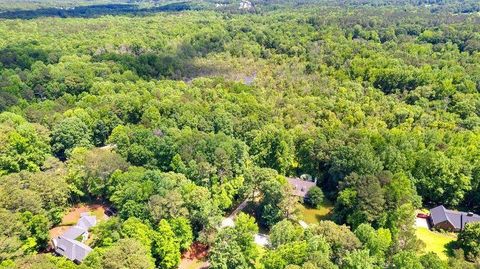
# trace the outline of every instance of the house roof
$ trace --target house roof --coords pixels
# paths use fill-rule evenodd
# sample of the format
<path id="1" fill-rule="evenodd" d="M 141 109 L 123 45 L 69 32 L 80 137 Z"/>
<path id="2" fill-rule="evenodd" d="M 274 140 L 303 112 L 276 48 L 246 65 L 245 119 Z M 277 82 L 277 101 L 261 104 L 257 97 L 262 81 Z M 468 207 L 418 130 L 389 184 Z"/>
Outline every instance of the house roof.
<path id="1" fill-rule="evenodd" d="M 61 235 L 61 238 L 62 237 L 74 240 L 88 231 L 82 227 L 76 226 L 72 226 L 74 227 L 71 227 L 67 230 L 66 230 L 64 234 Z"/>
<path id="2" fill-rule="evenodd" d="M 287 179 L 290 185 L 292 185 L 294 189 L 293 191 L 293 195 L 298 196 L 305 198 L 307 194 L 307 193 L 312 187 L 316 186 L 316 183 L 311 181 L 304 180 L 299 178 L 289 178 L 291 177 L 287 178 Z"/>
<path id="3" fill-rule="evenodd" d="M 443 205 L 430 209 L 430 215 L 432 222 L 433 226 L 437 225 L 437 224 L 442 222 L 447 221 L 452 224 L 455 229 L 463 229 L 467 223 L 480 221 L 480 216 L 476 214 L 472 214 L 465 212 L 450 210 L 446 209 Z"/>
<path id="4" fill-rule="evenodd" d="M 80 242 L 73 239 L 67 238 L 60 236 L 54 240 L 56 246 L 55 251 L 57 253 L 64 256 L 72 261 L 76 261 L 81 262 L 92 250 L 90 247 Z"/>
<path id="5" fill-rule="evenodd" d="M 77 226 L 81 227 L 87 230 L 91 227 L 95 225 L 96 225 L 96 217 L 94 216 L 88 215 L 88 213 L 83 213 L 82 212 L 81 217 L 77 223 Z"/>
<path id="6" fill-rule="evenodd" d="M 82 213 L 80 218 L 76 225 L 71 227 L 64 233 L 53 240 L 55 248 L 55 252 L 66 257 L 71 260 L 81 262 L 92 250 L 90 247 L 76 240 L 78 237 L 88 233 L 88 229 L 96 224 L 96 217 L 88 215 L 88 213 Z"/>

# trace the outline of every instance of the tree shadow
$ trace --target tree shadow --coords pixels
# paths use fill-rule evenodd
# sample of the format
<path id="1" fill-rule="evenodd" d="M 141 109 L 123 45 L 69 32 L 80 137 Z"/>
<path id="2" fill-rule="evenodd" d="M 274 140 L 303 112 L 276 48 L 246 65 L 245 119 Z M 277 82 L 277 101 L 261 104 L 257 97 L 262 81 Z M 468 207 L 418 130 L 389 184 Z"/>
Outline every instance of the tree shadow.
<path id="1" fill-rule="evenodd" d="M 217 46 L 213 46 L 210 44 L 198 44 L 194 46 L 189 43 L 185 42 L 177 47 L 175 51 L 168 50 L 155 52 L 145 51 L 141 48 L 135 46 L 122 48 L 125 52 L 113 52 L 101 53 L 93 57 L 93 60 L 99 62 L 108 61 L 112 61 L 121 65 L 127 70 L 131 70 L 144 79 L 168 79 L 189 81 L 200 76 L 205 77 L 209 76 L 213 77 L 217 77 L 230 72 L 230 68 L 226 66 L 218 64 L 211 64 L 207 62 L 196 61 L 211 52 L 223 51 L 223 47 Z"/>
<path id="2" fill-rule="evenodd" d="M 446 251 L 447 256 L 452 257 L 456 256 L 455 255 L 455 251 L 459 249 L 459 246 L 456 240 L 450 242 L 445 245 Z"/>
<path id="3" fill-rule="evenodd" d="M 7 19 L 32 19 L 42 17 L 54 17 L 67 18 L 72 17 L 89 18 L 107 15 L 124 15 L 129 14 L 137 16 L 147 15 L 149 14 L 161 12 L 175 12 L 189 10 L 199 9 L 199 7 L 189 2 L 185 2 L 171 3 L 150 8 L 139 8 L 138 5 L 132 4 L 109 4 L 97 5 L 81 6 L 66 8 L 43 8 L 32 10 L 15 10 L 0 12 L 0 18 Z"/>

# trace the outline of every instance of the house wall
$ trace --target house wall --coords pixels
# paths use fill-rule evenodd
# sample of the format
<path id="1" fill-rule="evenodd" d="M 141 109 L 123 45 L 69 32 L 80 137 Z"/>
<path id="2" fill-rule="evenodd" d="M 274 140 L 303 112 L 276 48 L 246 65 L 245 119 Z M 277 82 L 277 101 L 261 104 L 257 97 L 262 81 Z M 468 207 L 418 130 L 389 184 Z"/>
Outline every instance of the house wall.
<path id="1" fill-rule="evenodd" d="M 447 221 L 443 221 L 445 222 L 437 223 L 437 224 L 433 226 L 433 228 L 438 229 L 449 231 L 451 232 L 456 231 L 454 226 L 449 222 Z"/>

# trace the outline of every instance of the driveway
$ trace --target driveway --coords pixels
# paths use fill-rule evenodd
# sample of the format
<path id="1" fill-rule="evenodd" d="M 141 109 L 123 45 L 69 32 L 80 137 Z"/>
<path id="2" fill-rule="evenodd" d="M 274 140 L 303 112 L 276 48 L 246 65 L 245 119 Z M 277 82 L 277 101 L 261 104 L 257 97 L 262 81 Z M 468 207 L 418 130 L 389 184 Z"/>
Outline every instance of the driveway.
<path id="1" fill-rule="evenodd" d="M 415 223 L 415 227 L 421 227 L 429 229 L 430 227 L 427 219 L 423 218 L 418 218 L 417 216 Z"/>
<path id="2" fill-rule="evenodd" d="M 234 218 L 235 220 L 236 215 L 246 207 L 248 203 L 248 199 L 246 199 L 227 217 L 223 219 L 220 225 L 220 228 L 230 227 L 234 227 L 235 225 Z M 258 233 L 254 235 L 254 242 L 258 245 L 264 247 L 270 244 L 268 235 Z"/>
<path id="3" fill-rule="evenodd" d="M 254 242 L 258 245 L 265 247 L 270 244 L 269 238 L 268 235 L 258 233 L 254 235 Z"/>

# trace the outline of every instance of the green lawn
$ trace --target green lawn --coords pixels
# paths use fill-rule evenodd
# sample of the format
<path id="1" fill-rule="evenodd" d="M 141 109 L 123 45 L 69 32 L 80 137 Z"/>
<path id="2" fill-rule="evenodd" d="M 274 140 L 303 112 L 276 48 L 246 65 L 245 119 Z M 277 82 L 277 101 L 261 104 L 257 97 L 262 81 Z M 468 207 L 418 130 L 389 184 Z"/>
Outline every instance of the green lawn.
<path id="1" fill-rule="evenodd" d="M 333 207 L 332 203 L 328 201 L 327 201 L 318 209 L 305 207 L 303 204 L 300 204 L 300 215 L 302 220 L 309 224 L 315 224 L 319 223 L 319 221 L 327 219 L 332 211 Z"/>
<path id="2" fill-rule="evenodd" d="M 440 258 L 446 260 L 447 258 L 447 245 L 452 241 L 456 240 L 456 235 L 452 233 L 444 233 L 432 231 L 426 228 L 420 227 L 416 229 L 416 234 L 419 239 L 425 243 L 425 246 L 423 250 L 424 253 L 429 252 L 433 252 L 437 254 Z"/>

